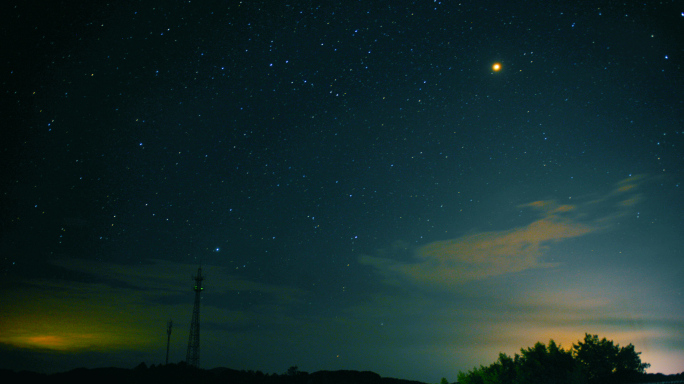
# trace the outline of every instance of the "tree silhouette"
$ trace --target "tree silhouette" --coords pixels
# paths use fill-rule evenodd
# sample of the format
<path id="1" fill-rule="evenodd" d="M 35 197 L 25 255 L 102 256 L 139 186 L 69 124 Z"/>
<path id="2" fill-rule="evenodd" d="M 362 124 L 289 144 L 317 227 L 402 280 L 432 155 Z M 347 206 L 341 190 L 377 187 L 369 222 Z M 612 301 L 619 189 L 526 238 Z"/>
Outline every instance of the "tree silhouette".
<path id="1" fill-rule="evenodd" d="M 590 383 L 605 383 L 620 382 L 627 378 L 631 375 L 644 372 L 651 364 L 642 363 L 639 356 L 641 352 L 636 352 L 632 344 L 622 348 L 618 345 L 604 338 L 599 340 L 598 335 L 593 335 L 585 334 L 584 342 L 579 341 L 577 345 L 573 344 L 573 356 L 581 365 Z"/>
<path id="2" fill-rule="evenodd" d="M 286 374 L 289 376 L 296 376 L 300 374 L 300 372 L 298 368 L 298 366 L 290 366 L 287 371 Z"/>
<path id="3" fill-rule="evenodd" d="M 466 372 L 459 372 L 457 380 L 459 384 L 535 384 L 539 383 L 550 384 L 607 384 L 627 382 L 642 374 L 649 364 L 642 363 L 639 357 L 640 352 L 635 352 L 633 344 L 621 348 L 616 344 L 605 339 L 599 340 L 598 336 L 586 334 L 583 342 L 581 341 L 568 350 L 561 349 L 552 339 L 547 345 L 538 342 L 533 347 L 521 350 L 520 355 L 515 354 L 513 358 L 501 353 L 497 361 L 488 366 L 481 366 Z"/>
<path id="4" fill-rule="evenodd" d="M 538 383 L 553 384 L 576 384 L 585 382 L 579 364 L 574 360 L 570 351 L 566 351 L 558 347 L 554 341 L 550 340 L 548 347 L 543 344 L 538 342 L 531 348 L 521 350 L 521 355 L 516 366 L 516 378 L 514 382 L 518 384 L 534 384 Z"/>
<path id="5" fill-rule="evenodd" d="M 517 366 L 519 364 L 520 356 L 516 354 L 514 359 L 503 353 L 500 353 L 499 358 L 496 362 L 487 367 L 481 366 L 466 373 L 460 372 L 457 377 L 458 384 L 516 384 Z"/>

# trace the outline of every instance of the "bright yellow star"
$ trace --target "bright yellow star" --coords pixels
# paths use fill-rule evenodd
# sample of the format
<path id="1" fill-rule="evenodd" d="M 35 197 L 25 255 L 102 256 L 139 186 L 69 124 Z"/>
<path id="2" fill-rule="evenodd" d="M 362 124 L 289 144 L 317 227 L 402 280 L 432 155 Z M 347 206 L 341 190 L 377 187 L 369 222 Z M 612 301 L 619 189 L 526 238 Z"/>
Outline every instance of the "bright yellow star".
<path id="1" fill-rule="evenodd" d="M 495 72 L 497 72 L 501 70 L 502 68 L 502 64 L 498 62 L 497 62 L 492 65 L 492 70 Z"/>

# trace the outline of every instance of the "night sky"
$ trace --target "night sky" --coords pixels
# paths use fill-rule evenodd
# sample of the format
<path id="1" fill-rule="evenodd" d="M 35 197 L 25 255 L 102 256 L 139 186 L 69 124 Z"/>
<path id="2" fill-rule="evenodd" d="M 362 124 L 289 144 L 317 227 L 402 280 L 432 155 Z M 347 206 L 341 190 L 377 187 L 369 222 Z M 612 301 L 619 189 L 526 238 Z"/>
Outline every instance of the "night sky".
<path id="1" fill-rule="evenodd" d="M 567 349 L 589 332 L 634 347 L 651 366 L 646 372 L 678 373 L 684 366 L 684 4 L 680 1 L 334 1 L 38 1 L 2 2 L 1 94 L 0 368 L 56 372 L 74 368 L 164 363 L 167 321 L 173 320 L 170 362 L 185 360 L 194 297 L 192 276 L 200 265 L 205 278 L 201 310 L 201 368 L 225 367 L 281 374 L 294 365 L 305 371 L 348 369 L 371 370 L 385 376 L 432 382 L 496 360 L 500 351 L 512 354 L 539 341 L 555 340 Z"/>

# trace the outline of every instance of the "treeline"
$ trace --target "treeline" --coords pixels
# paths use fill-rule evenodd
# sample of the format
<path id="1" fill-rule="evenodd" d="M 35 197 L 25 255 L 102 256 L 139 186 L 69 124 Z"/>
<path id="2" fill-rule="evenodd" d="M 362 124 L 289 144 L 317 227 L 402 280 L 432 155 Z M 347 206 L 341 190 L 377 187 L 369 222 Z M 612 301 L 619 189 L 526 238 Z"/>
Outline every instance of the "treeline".
<path id="1" fill-rule="evenodd" d="M 642 362 L 633 345 L 622 347 L 604 338 L 600 339 L 595 335 L 586 334 L 584 339 L 567 350 L 560 348 L 552 339 L 548 344 L 538 343 L 512 356 L 501 353 L 497 361 L 488 366 L 481 366 L 466 372 L 459 372 L 457 384 L 611 384 L 684 382 L 684 372 L 676 375 L 646 374 L 644 370 L 651 365 Z M 240 371 L 227 368 L 199 369 L 182 363 L 148 366 L 143 363 L 132 369 L 116 368 L 76 369 L 68 372 L 49 374 L 41 374 L 23 371 L 0 370 L 0 383 L 64 383 L 77 384 L 106 383 L 129 384 L 156 383 L 173 384 L 177 383 L 228 384 L 426 384 L 421 382 L 390 378 L 384 378 L 374 372 L 345 370 L 308 373 L 300 371 L 295 365 L 282 374 L 265 374 L 259 371 Z M 443 378 L 440 384 L 450 384 L 447 379 Z"/>
<path id="2" fill-rule="evenodd" d="M 48 374 L 41 374 L 29 372 L 15 372 L 7 370 L 0 370 L 0 381 L 4 383 L 50 383 L 89 384 L 96 383 L 139 384 L 159 383 L 168 384 L 192 383 L 211 384 L 215 383 L 226 384 L 426 384 L 421 382 L 389 378 L 384 378 L 374 372 L 345 370 L 337 371 L 321 371 L 310 373 L 300 371 L 296 366 L 290 367 L 284 374 L 265 374 L 259 371 L 240 371 L 226 368 L 200 369 L 189 366 L 182 362 L 177 364 L 159 365 L 146 366 L 143 362 L 134 369 L 112 368 L 101 368 L 89 369 L 81 368 L 62 373 Z"/>
<path id="3" fill-rule="evenodd" d="M 538 342 L 531 348 L 523 349 L 512 357 L 501 353 L 497 361 L 488 366 L 481 366 L 466 372 L 458 372 L 458 384 L 535 384 L 539 383 L 552 384 L 614 384 L 639 383 L 648 381 L 644 371 L 651 365 L 640 361 L 640 352 L 636 352 L 632 343 L 623 348 L 605 338 L 599 339 L 597 335 L 585 334 L 585 338 L 567 350 L 560 348 L 552 339 L 547 345 Z"/>

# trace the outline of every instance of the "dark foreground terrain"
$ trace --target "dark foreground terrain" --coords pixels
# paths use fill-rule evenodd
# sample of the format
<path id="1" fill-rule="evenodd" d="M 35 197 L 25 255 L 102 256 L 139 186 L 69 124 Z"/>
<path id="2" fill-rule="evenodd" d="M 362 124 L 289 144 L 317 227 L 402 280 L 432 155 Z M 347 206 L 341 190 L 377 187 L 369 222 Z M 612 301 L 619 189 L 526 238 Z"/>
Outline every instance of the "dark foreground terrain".
<path id="1" fill-rule="evenodd" d="M 129 384 L 134 383 L 156 383 L 165 384 L 186 383 L 209 384 L 217 383 L 226 384 L 425 384 L 420 382 L 390 378 L 383 378 L 375 373 L 344 370 L 340 371 L 320 371 L 312 373 L 300 372 L 294 366 L 285 374 L 267 374 L 257 371 L 239 371 L 227 368 L 201 369 L 196 369 L 182 363 L 147 367 L 143 363 L 134 369 L 114 368 L 101 368 L 91 369 L 79 368 L 64 373 L 42 374 L 31 372 L 15 372 L 8 370 L 0 370 L 0 383 L 86 383 L 90 384 L 111 383 Z"/>
<path id="2" fill-rule="evenodd" d="M 187 383 L 210 384 L 216 383 L 227 384 L 426 384 L 421 382 L 391 378 L 384 378 L 374 372 L 345 370 L 335 371 L 320 371 L 312 373 L 298 371 L 296 367 L 291 367 L 286 374 L 265 374 L 259 371 L 240 371 L 226 368 L 202 369 L 191 368 L 183 363 L 147 367 L 143 362 L 137 367 L 132 369 L 116 368 L 98 368 L 92 369 L 80 368 L 61 373 L 45 374 L 24 371 L 16 372 L 9 370 L 0 370 L 0 382 L 8 384 L 13 383 L 69 383 L 73 384 L 88 383 L 119 383 L 123 384 L 138 383 L 157 383 L 164 384 Z M 650 374 L 641 374 L 633 378 L 633 383 L 684 383 L 684 372 L 676 375 Z"/>

